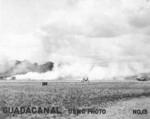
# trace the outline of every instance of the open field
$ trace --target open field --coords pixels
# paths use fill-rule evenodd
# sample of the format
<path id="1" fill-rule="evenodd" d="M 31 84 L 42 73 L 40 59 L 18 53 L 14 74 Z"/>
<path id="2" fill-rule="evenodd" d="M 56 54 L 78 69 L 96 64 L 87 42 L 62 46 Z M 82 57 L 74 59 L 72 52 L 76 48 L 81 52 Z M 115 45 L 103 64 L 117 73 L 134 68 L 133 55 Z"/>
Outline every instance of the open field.
<path id="1" fill-rule="evenodd" d="M 133 115 L 132 110 L 135 108 L 142 109 L 146 109 L 150 111 L 150 82 L 93 82 L 87 82 L 83 83 L 79 82 L 48 82 L 48 86 L 42 86 L 41 81 L 36 82 L 32 81 L 28 82 L 16 82 L 18 81 L 10 82 L 4 81 L 0 83 L 0 107 L 16 107 L 29 106 L 27 107 L 35 106 L 39 107 L 58 106 L 61 108 L 62 114 L 35 114 L 29 115 L 31 114 L 15 115 L 4 115 L 1 108 L 0 119 L 55 119 L 81 119 L 79 118 L 88 119 L 150 119 L 150 113 L 143 115 Z M 68 114 L 65 110 L 70 108 L 91 108 L 106 109 L 107 113 L 105 114 L 78 114 L 80 115 L 72 114 Z"/>

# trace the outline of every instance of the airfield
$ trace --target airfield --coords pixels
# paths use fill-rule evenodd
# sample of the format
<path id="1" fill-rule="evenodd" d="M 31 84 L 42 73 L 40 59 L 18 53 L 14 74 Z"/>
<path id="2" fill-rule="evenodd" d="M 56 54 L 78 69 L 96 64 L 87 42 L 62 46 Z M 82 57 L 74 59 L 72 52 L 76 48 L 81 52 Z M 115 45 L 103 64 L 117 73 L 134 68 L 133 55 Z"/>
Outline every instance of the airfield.
<path id="1" fill-rule="evenodd" d="M 15 106 L 19 107 L 24 106 L 40 106 L 44 107 L 47 106 L 56 105 L 60 107 L 63 113 L 60 115 L 47 114 L 47 115 L 38 114 L 34 115 L 30 114 L 18 115 L 4 115 L 1 109 L 0 119 L 149 119 L 150 115 L 150 81 L 120 81 L 118 80 L 114 81 L 110 80 L 100 81 L 88 81 L 90 82 L 73 81 L 65 80 L 67 81 L 39 80 L 38 81 L 32 80 L 27 80 L 29 81 L 21 80 L 6 81 L 2 80 L 4 81 L 0 81 L 0 107 L 11 107 Z M 106 114 L 81 114 L 77 115 L 73 114 L 69 114 L 64 110 L 71 108 L 90 108 L 99 108 L 106 109 Z M 145 109 L 149 112 L 146 114 L 133 114 L 133 109 L 137 109 L 141 110 Z M 43 87 L 42 82 L 47 82 L 48 84 Z"/>

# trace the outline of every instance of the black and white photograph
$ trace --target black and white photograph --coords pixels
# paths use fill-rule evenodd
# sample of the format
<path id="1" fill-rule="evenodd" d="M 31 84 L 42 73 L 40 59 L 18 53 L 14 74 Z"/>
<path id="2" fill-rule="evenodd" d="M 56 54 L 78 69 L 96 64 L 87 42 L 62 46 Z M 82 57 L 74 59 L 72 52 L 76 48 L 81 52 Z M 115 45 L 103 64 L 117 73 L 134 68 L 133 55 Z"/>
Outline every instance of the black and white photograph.
<path id="1" fill-rule="evenodd" d="M 150 0 L 0 0 L 0 119 L 150 119 Z"/>

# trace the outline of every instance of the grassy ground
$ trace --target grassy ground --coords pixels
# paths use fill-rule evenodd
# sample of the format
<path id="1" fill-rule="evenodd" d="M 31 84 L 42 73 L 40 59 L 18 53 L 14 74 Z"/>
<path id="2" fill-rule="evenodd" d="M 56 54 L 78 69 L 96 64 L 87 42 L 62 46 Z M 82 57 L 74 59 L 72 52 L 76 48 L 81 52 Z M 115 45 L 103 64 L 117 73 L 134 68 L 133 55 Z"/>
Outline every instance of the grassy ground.
<path id="1" fill-rule="evenodd" d="M 70 82 L 49 82 L 47 86 L 42 86 L 40 82 L 0 82 L 0 107 L 11 107 L 32 106 L 45 107 L 53 105 L 54 106 L 59 106 L 62 110 L 63 114 L 59 115 L 51 115 L 53 114 L 45 115 L 29 115 L 16 115 L 10 119 L 68 119 L 82 119 L 80 118 L 87 119 L 149 119 L 150 117 L 149 113 L 145 115 L 133 115 L 132 112 L 133 108 L 145 109 L 145 108 L 150 110 L 150 82 L 96 82 L 90 83 Z M 90 108 L 88 107 L 101 108 L 106 109 L 107 113 L 105 115 L 99 114 L 88 114 L 74 115 L 70 115 L 63 111 L 69 108 Z M 8 119 L 11 118 L 7 115 L 3 115 L 2 110 L 0 114 L 0 119 Z"/>

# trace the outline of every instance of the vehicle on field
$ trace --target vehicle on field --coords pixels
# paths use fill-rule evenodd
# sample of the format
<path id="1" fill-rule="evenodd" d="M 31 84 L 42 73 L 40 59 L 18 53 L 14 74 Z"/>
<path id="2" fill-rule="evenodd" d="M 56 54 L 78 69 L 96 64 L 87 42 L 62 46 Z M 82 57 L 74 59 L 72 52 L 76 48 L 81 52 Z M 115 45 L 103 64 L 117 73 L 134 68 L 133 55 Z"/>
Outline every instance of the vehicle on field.
<path id="1" fill-rule="evenodd" d="M 150 80 L 150 76 L 145 74 L 142 74 L 138 76 L 137 75 L 136 80 L 141 81 L 149 81 Z"/>
<path id="2" fill-rule="evenodd" d="M 80 82 L 89 82 L 89 81 L 88 77 L 83 77 L 82 81 Z"/>

